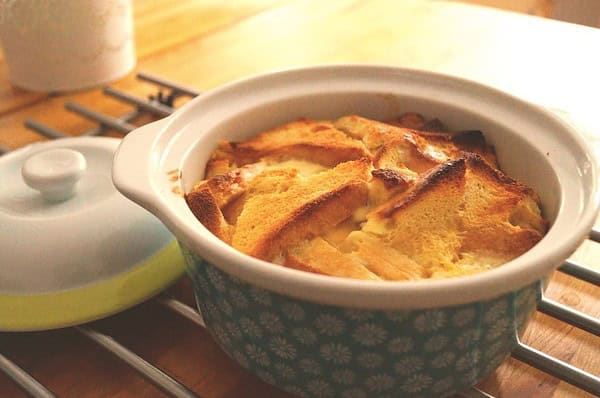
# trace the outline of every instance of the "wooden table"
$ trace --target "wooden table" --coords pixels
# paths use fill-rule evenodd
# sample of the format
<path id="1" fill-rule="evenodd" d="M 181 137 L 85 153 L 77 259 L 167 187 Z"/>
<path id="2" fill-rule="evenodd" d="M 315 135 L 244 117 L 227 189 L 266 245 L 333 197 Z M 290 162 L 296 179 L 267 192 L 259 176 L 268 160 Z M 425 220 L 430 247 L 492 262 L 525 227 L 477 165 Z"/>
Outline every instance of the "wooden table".
<path id="1" fill-rule="evenodd" d="M 565 111 L 599 148 L 600 128 L 596 115 L 600 108 L 600 30 L 496 10 L 438 1 L 343 1 L 241 0 L 229 3 L 216 0 L 180 1 L 159 0 L 134 2 L 138 64 L 136 70 L 154 73 L 190 86 L 206 90 L 247 75 L 282 68 L 316 64 L 348 62 L 388 64 L 433 70 L 478 80 L 547 107 Z M 203 329 L 151 300 L 121 314 L 94 323 L 92 327 L 105 332 L 200 395 L 209 398 L 260 397 L 289 397 L 255 378 L 226 357 Z M 46 332 L 0 334 L 0 351 L 61 397 L 156 397 L 164 394 L 123 363 L 71 329 Z M 23 127 L 24 118 L 33 118 L 74 135 L 93 126 L 91 122 L 63 110 L 65 100 L 73 100 L 115 116 L 129 110 L 124 104 L 103 97 L 99 89 L 60 95 L 32 93 L 10 86 L 6 66 L 0 57 L 0 145 L 13 149 L 45 138 Z M 594 374 L 600 374 L 600 338 L 538 313 L 524 336 L 525 343 Z M 497 397 L 582 397 L 590 395 L 511 358 L 479 387 Z M 600 317 L 600 289 L 557 272 L 553 278 L 546 296 L 593 316 Z M 587 240 L 573 257 L 600 270 L 600 246 Z M 133 73 L 112 86 L 143 96 L 155 91 L 153 87 L 135 80 Z M 184 278 L 168 291 L 189 304 L 193 304 L 189 282 Z M 23 393 L 0 372 L 0 397 L 20 397 Z"/>

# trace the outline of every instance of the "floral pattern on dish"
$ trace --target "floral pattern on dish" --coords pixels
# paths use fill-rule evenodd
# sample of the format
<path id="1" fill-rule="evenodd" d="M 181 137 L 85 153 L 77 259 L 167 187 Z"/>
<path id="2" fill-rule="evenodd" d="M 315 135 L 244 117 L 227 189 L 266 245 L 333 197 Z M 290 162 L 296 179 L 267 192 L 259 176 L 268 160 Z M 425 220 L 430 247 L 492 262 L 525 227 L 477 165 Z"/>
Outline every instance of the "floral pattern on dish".
<path id="1" fill-rule="evenodd" d="M 221 271 L 183 247 L 187 264 L 201 313 L 212 336 L 227 354 L 258 377 L 287 391 L 302 397 L 366 397 L 371 396 L 410 397 L 444 397 L 467 389 L 497 368 L 515 346 L 517 333 L 521 332 L 526 321 L 535 309 L 540 289 L 539 282 L 488 301 L 433 309 L 388 311 L 337 307 L 299 300 L 252 286 Z"/>

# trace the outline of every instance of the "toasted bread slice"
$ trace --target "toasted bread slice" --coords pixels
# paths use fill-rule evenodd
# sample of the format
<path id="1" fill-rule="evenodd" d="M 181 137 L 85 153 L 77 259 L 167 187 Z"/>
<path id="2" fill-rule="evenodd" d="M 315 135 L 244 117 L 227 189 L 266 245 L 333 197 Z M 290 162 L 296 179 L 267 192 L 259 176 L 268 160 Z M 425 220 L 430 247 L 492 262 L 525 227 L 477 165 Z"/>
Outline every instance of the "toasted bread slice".
<path id="1" fill-rule="evenodd" d="M 497 162 L 494 150 L 492 146 L 487 144 L 481 131 L 475 130 L 469 130 L 454 132 L 449 131 L 439 119 L 426 120 L 421 114 L 411 112 L 400 115 L 397 119 L 385 122 L 396 126 L 410 129 L 417 133 L 449 158 L 456 158 L 461 157 L 460 153 L 465 151 L 475 153 L 481 156 L 493 166 L 497 168 Z"/>
<path id="2" fill-rule="evenodd" d="M 320 237 L 303 242 L 299 245 L 289 250 L 285 259 L 284 265 L 288 267 L 309 272 L 332 276 L 344 277 L 357 279 L 380 280 L 378 276 L 370 271 L 364 266 L 339 250 Z"/>
<path id="3" fill-rule="evenodd" d="M 372 120 L 362 117 L 354 115 L 350 115 L 339 118 L 334 122 L 334 126 L 354 139 L 361 140 L 370 151 L 374 153 L 380 148 L 388 142 L 395 139 L 404 139 L 405 130 L 388 124 Z M 412 137 L 406 137 L 408 141 Z"/>
<path id="4" fill-rule="evenodd" d="M 240 164 L 255 162 L 264 157 L 287 159 L 293 158 L 304 159 L 330 167 L 342 162 L 368 157 L 369 153 L 361 142 L 352 139 L 342 132 L 336 129 L 330 121 L 309 120 L 301 119 L 262 133 L 251 139 L 240 143 L 231 143 L 232 150 L 236 161 Z"/>
<path id="5" fill-rule="evenodd" d="M 263 162 L 258 162 L 228 171 L 224 174 L 214 176 L 202 182 L 192 189 L 195 190 L 199 189 L 198 185 L 204 184 L 208 186 L 214 197 L 219 208 L 225 207 L 232 201 L 239 197 L 247 188 L 250 182 L 268 166 Z"/>
<path id="6" fill-rule="evenodd" d="M 240 205 L 244 203 L 241 198 L 251 181 L 267 167 L 263 161 L 227 171 L 223 174 L 213 176 L 197 184 L 185 198 L 190 208 L 195 215 L 209 230 L 219 237 L 226 235 L 229 243 L 233 223 L 241 210 Z M 213 164 L 212 172 L 216 172 L 216 164 Z"/>
<path id="7" fill-rule="evenodd" d="M 214 234 L 237 249 L 252 256 L 297 269 L 326 275 L 373 280 L 409 280 L 441 278 L 483 271 L 511 260 L 534 246 L 547 231 L 548 224 L 541 215 L 539 198 L 531 189 L 506 176 L 496 168 L 496 158 L 493 148 L 487 144 L 479 131 L 450 132 L 436 119 L 427 121 L 420 114 L 404 114 L 396 122 L 383 123 L 351 115 L 334 121 L 299 120 L 269 131 L 242 143 L 222 142 L 207 164 L 207 179 L 196 186 L 186 197 L 192 212 Z"/>
<path id="8" fill-rule="evenodd" d="M 459 229 L 459 210 L 462 205 L 465 181 L 465 159 L 459 159 L 442 164 L 426 175 L 412 188 L 390 199 L 367 215 L 367 220 L 362 229 L 363 231 L 374 235 L 425 268 L 430 274 L 438 269 L 445 270 L 456 268 L 457 254 L 461 244 Z"/>
<path id="9" fill-rule="evenodd" d="M 531 189 L 511 179 L 492 167 L 478 155 L 470 154 L 438 167 L 411 189 L 392 198 L 367 215 L 367 221 L 362 230 L 377 235 L 385 242 L 391 242 L 392 246 L 426 268 L 431 277 L 437 277 L 464 274 L 481 270 L 507 262 L 528 250 L 540 240 L 548 227 L 540 213 L 538 198 Z"/>
<path id="10" fill-rule="evenodd" d="M 464 152 L 477 154 L 483 158 L 494 167 L 498 168 L 497 160 L 494 148 L 486 142 L 485 138 L 482 132 L 478 130 L 468 130 L 455 132 L 443 131 L 428 131 L 425 130 L 416 132 L 422 137 L 437 151 L 452 159 L 462 157 Z"/>
<path id="11" fill-rule="evenodd" d="M 235 160 L 232 147 L 228 141 L 222 141 L 212 154 L 207 163 L 205 170 L 205 179 L 209 179 L 216 176 L 228 173 L 230 171 L 238 167 Z"/>
<path id="12" fill-rule="evenodd" d="M 463 240 L 461 251 L 471 256 L 487 257 L 489 262 L 496 258 L 495 265 L 501 264 L 525 252 L 535 245 L 547 231 L 548 225 L 541 215 L 538 197 L 533 190 L 505 175 L 500 171 L 493 168 L 478 155 L 467 155 L 467 176 L 463 209 L 460 214 L 463 232 Z"/>
<path id="13" fill-rule="evenodd" d="M 243 192 L 233 200 L 229 202 L 221 208 L 225 218 L 230 224 L 235 225 L 239 216 L 243 209 L 248 198 L 253 195 L 268 192 L 273 193 L 288 189 L 291 185 L 295 183 L 299 175 L 299 170 L 291 168 L 266 167 L 260 174 L 256 176 L 243 188 Z"/>
<path id="14" fill-rule="evenodd" d="M 418 174 L 426 172 L 442 163 L 448 159 L 445 155 L 436 154 L 439 158 L 435 158 L 423 150 L 427 145 L 423 143 L 417 144 L 415 137 L 405 134 L 399 138 L 391 139 L 376 152 L 373 159 L 374 167 L 378 168 L 395 170 L 407 168 Z"/>
<path id="15" fill-rule="evenodd" d="M 439 119 L 435 118 L 428 120 L 426 120 L 424 116 L 420 114 L 412 112 L 408 112 L 399 116 L 398 118 L 386 121 L 386 123 L 391 124 L 397 126 L 415 130 L 432 131 L 446 131 L 447 129 L 444 125 Z"/>
<path id="16" fill-rule="evenodd" d="M 387 169 L 376 169 L 371 171 L 372 178 L 369 183 L 369 202 L 370 206 L 377 206 L 388 200 L 391 197 L 407 190 L 410 186 L 414 184 L 418 176 L 415 173 L 408 169 L 404 169 L 400 171 L 391 169 Z"/>
<path id="17" fill-rule="evenodd" d="M 275 161 L 272 159 L 266 158 L 254 163 L 248 164 L 244 166 L 227 171 L 223 174 L 214 176 L 196 185 L 193 190 L 198 189 L 200 185 L 207 184 L 219 208 L 220 208 L 228 223 L 234 224 L 242 208 L 245 201 L 245 193 L 251 181 L 258 175 L 267 171 L 272 171 L 277 174 L 279 170 L 286 170 L 294 174 L 300 174 L 307 176 L 315 173 L 324 170 L 324 167 L 308 161 L 290 160 L 282 162 Z"/>
<path id="18" fill-rule="evenodd" d="M 370 151 L 374 153 L 374 168 L 394 168 L 394 166 L 405 166 L 419 173 L 425 172 L 448 160 L 461 158 L 463 152 L 472 152 L 484 157 L 492 166 L 497 167 L 497 163 L 494 149 L 486 143 L 483 134 L 477 130 L 455 132 L 406 128 L 400 123 L 392 124 L 379 122 L 353 115 L 340 118 L 333 124 L 338 128 L 354 138 L 362 140 Z M 424 123 L 421 127 L 417 115 L 410 115 L 409 125 L 416 125 L 423 128 L 427 127 Z"/>
<path id="19" fill-rule="evenodd" d="M 418 280 L 427 277 L 427 272 L 424 267 L 412 260 L 407 256 L 399 251 L 383 242 L 377 236 L 360 231 L 354 231 L 347 236 L 346 245 L 353 249 L 349 256 L 361 263 L 369 270 L 376 275 L 385 280 Z"/>
<path id="20" fill-rule="evenodd" d="M 386 121 L 387 124 L 391 124 L 400 127 L 417 130 L 421 130 L 425 129 L 427 123 L 423 115 L 416 113 L 412 112 L 408 112 L 401 115 L 396 119 L 388 121 Z"/>
<path id="21" fill-rule="evenodd" d="M 371 167 L 369 159 L 364 158 L 360 160 L 344 162 L 332 169 L 303 178 L 296 176 L 294 183 L 288 187 L 284 181 L 280 183 L 273 181 L 265 183 L 276 187 L 285 185 L 286 189 L 273 190 L 260 188 L 249 195 L 239 216 L 232 240 L 233 247 L 252 256 L 267 260 L 271 260 L 282 253 L 284 248 L 293 246 L 302 240 L 318 235 L 350 216 L 355 209 L 366 204 L 368 193 L 366 180 Z M 256 185 L 264 182 L 255 178 Z"/>
<path id="22" fill-rule="evenodd" d="M 387 168 L 392 169 L 406 167 L 418 173 L 425 172 L 448 160 L 448 156 L 419 135 L 416 131 L 352 115 L 340 118 L 335 122 L 335 126 L 352 137 L 363 141 L 368 149 L 374 154 L 373 163 L 375 168 Z"/>
<path id="23" fill-rule="evenodd" d="M 219 206 L 218 201 L 213 194 L 207 182 L 204 182 L 196 186 L 194 190 L 184 197 L 190 209 L 197 219 L 211 232 L 220 239 L 227 243 L 231 243 L 231 238 L 233 227 L 227 223 Z"/>

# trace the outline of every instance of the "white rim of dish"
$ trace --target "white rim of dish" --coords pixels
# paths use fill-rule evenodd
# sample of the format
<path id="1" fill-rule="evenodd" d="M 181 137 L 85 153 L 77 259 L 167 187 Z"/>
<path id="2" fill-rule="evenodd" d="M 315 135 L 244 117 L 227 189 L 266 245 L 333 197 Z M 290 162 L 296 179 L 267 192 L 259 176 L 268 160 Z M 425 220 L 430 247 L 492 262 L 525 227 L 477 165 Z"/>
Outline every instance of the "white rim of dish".
<path id="1" fill-rule="evenodd" d="M 548 276 L 578 247 L 593 225 L 600 206 L 600 193 L 598 189 L 598 170 L 592 151 L 581 136 L 567 124 L 549 112 L 496 89 L 465 79 L 425 71 L 378 65 L 326 65 L 322 66 L 287 70 L 253 76 L 233 82 L 206 93 L 191 101 L 168 118 L 141 128 L 127 136 L 116 157 L 113 178 L 119 190 L 157 215 L 186 246 L 220 269 L 247 282 L 277 293 L 318 303 L 360 308 L 387 309 L 429 308 L 462 304 L 489 299 L 520 288 Z M 352 75 L 380 82 L 386 79 L 398 79 L 427 86 L 448 86 L 466 96 L 485 95 L 488 101 L 527 110 L 537 122 L 544 122 L 565 137 L 554 138 L 570 143 L 586 157 L 587 168 L 583 171 L 593 186 L 586 187 L 589 193 L 572 194 L 561 187 L 563 197 L 560 212 L 551 229 L 539 244 L 523 255 L 497 268 L 473 275 L 426 281 L 374 282 L 317 275 L 283 267 L 250 257 L 232 248 L 211 234 L 198 222 L 182 199 L 170 194 L 172 188 L 160 174 L 174 165 L 183 167 L 189 147 L 198 143 L 178 133 L 189 123 L 195 112 L 209 113 L 227 98 L 234 99 L 237 94 L 255 89 L 260 92 L 277 87 L 275 95 L 282 96 L 284 92 L 316 84 L 325 75 L 334 80 L 345 81 Z M 127 172 L 133 166 L 127 161 L 133 157 L 142 157 L 146 160 Z M 228 110 L 221 109 L 215 117 L 224 117 Z M 579 204 L 565 203 L 578 198 Z M 578 187 L 584 189 L 582 177 Z"/>

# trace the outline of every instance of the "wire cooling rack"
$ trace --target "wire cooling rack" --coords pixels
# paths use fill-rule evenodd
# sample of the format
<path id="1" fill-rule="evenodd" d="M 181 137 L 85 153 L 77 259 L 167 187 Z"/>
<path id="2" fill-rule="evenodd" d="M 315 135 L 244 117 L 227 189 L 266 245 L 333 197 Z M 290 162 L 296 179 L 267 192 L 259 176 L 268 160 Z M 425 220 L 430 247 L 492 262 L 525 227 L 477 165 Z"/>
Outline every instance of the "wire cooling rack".
<path id="1" fill-rule="evenodd" d="M 65 102 L 66 109 L 96 122 L 98 126 L 78 134 L 85 136 L 100 135 L 110 130 L 126 134 L 137 127 L 129 122 L 143 115 L 150 115 L 160 119 L 174 112 L 175 101 L 180 97 L 195 97 L 202 92 L 149 73 L 138 73 L 137 79 L 156 85 L 157 92 L 146 99 L 111 87 L 103 88 L 104 94 L 133 106 L 133 110 L 118 117 L 109 116 L 73 102 Z M 168 396 L 180 398 L 199 398 L 198 394 L 126 347 L 109 335 L 96 330 L 90 324 L 71 328 L 103 349 L 117 357 L 161 390 Z M 512 353 L 512 357 L 592 394 L 600 397 L 600 378 L 520 342 Z M 600 320 L 575 310 L 543 296 L 537 310 L 600 337 Z M 34 398 L 52 398 L 58 396 L 0 352 L 0 369 L 26 393 Z M 166 296 L 160 296 L 153 299 L 161 305 L 187 319 L 202 328 L 206 328 L 202 316 L 195 309 L 176 299 Z M 558 269 L 562 272 L 600 287 L 600 272 L 577 262 L 569 260 Z M 50 139 L 58 139 L 70 136 L 59 130 L 40 123 L 29 118 L 24 124 L 29 128 Z M 494 398 L 493 396 L 475 387 L 458 395 L 467 398 Z M 600 242 L 600 227 L 594 227 L 588 236 L 591 241 Z M 0 146 L 0 155 L 10 150 L 6 147 Z"/>

